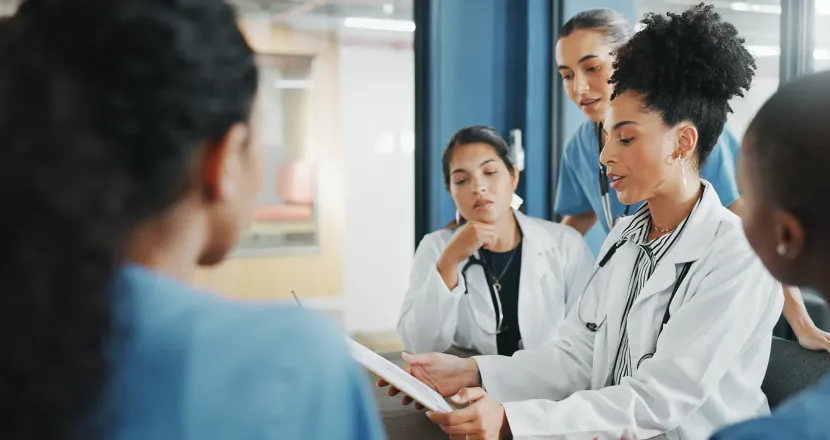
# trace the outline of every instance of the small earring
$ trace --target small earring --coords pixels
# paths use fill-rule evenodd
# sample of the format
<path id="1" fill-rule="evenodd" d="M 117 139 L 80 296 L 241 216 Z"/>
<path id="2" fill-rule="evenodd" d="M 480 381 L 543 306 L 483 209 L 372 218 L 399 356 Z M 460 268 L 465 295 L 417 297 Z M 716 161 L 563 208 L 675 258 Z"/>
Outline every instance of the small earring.
<path id="1" fill-rule="evenodd" d="M 459 225 L 460 223 L 460 214 L 458 210 L 456 210 L 455 215 L 456 225 Z"/>
<path id="2" fill-rule="evenodd" d="M 777 245 L 777 251 L 778 255 L 782 257 L 786 256 L 787 252 L 787 248 L 786 248 L 785 244 L 781 243 Z"/>
<path id="3" fill-rule="evenodd" d="M 685 175 L 685 159 L 681 157 L 680 162 L 681 169 L 681 173 L 682 181 L 685 188 L 687 185 L 687 181 Z"/>

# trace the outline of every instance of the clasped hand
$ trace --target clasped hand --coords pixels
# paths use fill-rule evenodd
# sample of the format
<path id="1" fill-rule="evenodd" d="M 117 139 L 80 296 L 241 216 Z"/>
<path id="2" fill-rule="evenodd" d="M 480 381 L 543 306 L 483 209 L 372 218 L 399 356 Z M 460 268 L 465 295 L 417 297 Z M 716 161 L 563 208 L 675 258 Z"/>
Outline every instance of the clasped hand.
<path id="1" fill-rule="evenodd" d="M 427 412 L 427 416 L 453 439 L 484 440 L 498 440 L 511 437 L 503 406 L 484 391 L 478 382 L 478 366 L 474 359 L 464 359 L 445 354 L 435 353 L 412 355 L 404 353 L 402 358 L 408 363 L 402 368 L 407 372 L 436 391 L 444 397 L 450 397 L 451 402 L 457 405 L 470 405 L 448 413 Z M 391 386 L 388 394 L 393 397 L 401 392 Z M 413 402 L 412 397 L 404 396 L 402 404 L 407 405 Z M 377 386 L 382 387 L 390 386 L 385 380 L 379 380 Z M 416 402 L 417 409 L 424 407 Z"/>

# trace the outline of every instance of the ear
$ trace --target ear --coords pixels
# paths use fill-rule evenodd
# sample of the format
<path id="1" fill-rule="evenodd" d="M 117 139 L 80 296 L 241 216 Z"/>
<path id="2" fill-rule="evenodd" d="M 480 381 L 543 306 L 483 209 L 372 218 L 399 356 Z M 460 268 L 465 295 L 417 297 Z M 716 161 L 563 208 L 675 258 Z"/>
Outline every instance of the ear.
<path id="1" fill-rule="evenodd" d="M 517 166 L 514 165 L 513 168 L 512 178 L 513 182 L 512 183 L 513 187 L 513 191 L 515 192 L 518 186 L 519 181 L 520 171 Z"/>
<path id="2" fill-rule="evenodd" d="M 778 211 L 774 214 L 776 241 L 778 247 L 777 251 L 781 257 L 791 260 L 798 258 L 804 251 L 805 241 L 805 237 L 804 230 L 800 222 L 792 215 L 786 212 Z"/>
<path id="3" fill-rule="evenodd" d="M 698 130 L 694 125 L 688 124 L 682 124 L 678 129 L 678 139 L 677 148 L 675 152 L 675 159 L 683 158 L 687 160 L 693 158 L 694 154 L 695 154 L 698 140 Z"/>
<path id="4" fill-rule="evenodd" d="M 202 179 L 200 183 L 203 194 L 207 202 L 211 203 L 225 200 L 233 196 L 237 191 L 237 175 L 243 171 L 240 160 L 243 149 L 247 147 L 249 131 L 247 125 L 242 123 L 235 123 L 218 142 L 208 144 L 202 162 Z"/>

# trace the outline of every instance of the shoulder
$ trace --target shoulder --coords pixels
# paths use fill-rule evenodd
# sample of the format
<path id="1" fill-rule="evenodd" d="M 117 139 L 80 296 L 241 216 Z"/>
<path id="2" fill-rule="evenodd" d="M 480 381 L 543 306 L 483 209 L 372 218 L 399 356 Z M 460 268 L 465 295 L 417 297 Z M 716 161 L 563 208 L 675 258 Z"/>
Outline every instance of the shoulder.
<path id="1" fill-rule="evenodd" d="M 194 328 L 191 354 L 194 365 L 206 366 L 217 376 L 224 372 L 230 374 L 237 370 L 248 370 L 251 374 L 267 376 L 280 371 L 287 374 L 286 379 L 293 373 L 328 373 L 348 358 L 344 337 L 334 323 L 319 313 L 298 307 L 292 303 L 263 302 L 241 303 L 233 302 L 206 308 Z"/>
<path id="2" fill-rule="evenodd" d="M 310 419 L 319 408 L 319 396 L 324 394 L 339 400 L 342 408 L 356 403 L 344 401 L 354 394 L 350 389 L 367 384 L 348 354 L 345 337 L 333 322 L 319 313 L 297 307 L 293 302 L 239 302 L 208 293 L 142 269 L 133 268 L 125 271 L 114 291 L 126 300 L 117 312 L 128 327 L 129 344 L 124 348 L 123 388 L 131 399 L 141 401 L 141 396 L 148 395 L 176 401 L 181 414 L 181 421 L 194 438 L 227 438 L 265 432 L 281 426 L 288 430 L 305 429 L 297 424 Z M 148 386 L 147 379 L 166 386 L 162 389 Z"/>
<path id="3" fill-rule="evenodd" d="M 203 314 L 194 331 L 188 358 L 188 382 L 186 399 L 192 420 L 199 426 L 210 425 L 211 421 L 201 420 L 203 414 L 221 414 L 227 422 L 248 425 L 255 429 L 282 425 L 288 431 L 298 430 L 297 425 L 315 416 L 319 396 L 326 395 L 345 407 L 356 403 L 347 401 L 351 395 L 349 391 L 360 379 L 348 353 L 345 338 L 334 323 L 320 314 L 288 304 L 266 303 L 232 304 L 222 309 L 213 309 Z"/>
<path id="4" fill-rule="evenodd" d="M 751 420 L 729 426 L 714 434 L 709 440 L 776 440 L 786 438 L 797 438 L 801 440 L 822 439 L 825 437 L 811 437 L 806 434 L 800 421 L 796 420 L 784 420 L 780 417 L 770 416 Z"/>
<path id="5" fill-rule="evenodd" d="M 712 244 L 713 250 L 726 251 L 731 255 L 740 254 L 746 254 L 750 257 L 756 257 L 745 235 L 740 217 L 725 207 L 716 205 L 711 216 L 707 221 L 716 222 L 716 232 Z"/>
<path id="6" fill-rule="evenodd" d="M 443 250 L 452 238 L 456 230 L 448 228 L 443 228 L 430 233 L 424 236 L 419 243 L 416 249 L 416 257 L 437 257 Z"/>
<path id="7" fill-rule="evenodd" d="M 830 428 L 830 420 L 826 416 L 826 409 L 830 401 L 830 377 L 826 377 L 821 383 L 803 392 L 782 406 L 776 409 L 772 415 L 765 417 L 746 421 L 723 429 L 714 436 L 712 440 L 742 440 L 796 438 L 806 440 L 825 439 Z"/>
<path id="8" fill-rule="evenodd" d="M 585 242 L 581 234 L 572 227 L 564 225 L 547 220 L 521 214 L 521 219 L 530 226 L 529 231 L 533 234 L 544 234 L 544 238 L 552 239 L 555 246 L 579 245 Z M 523 231 L 527 236 L 527 231 Z"/>
<path id="9" fill-rule="evenodd" d="M 454 234 L 456 230 L 446 227 L 441 229 L 437 230 L 425 235 L 421 240 L 419 246 L 439 246 L 448 243 Z"/>
<path id="10" fill-rule="evenodd" d="M 591 121 L 584 121 L 578 128 L 569 139 L 566 144 L 563 155 L 566 157 L 573 157 L 582 155 L 586 148 L 595 148 L 597 140 L 595 129 L 595 124 Z"/>

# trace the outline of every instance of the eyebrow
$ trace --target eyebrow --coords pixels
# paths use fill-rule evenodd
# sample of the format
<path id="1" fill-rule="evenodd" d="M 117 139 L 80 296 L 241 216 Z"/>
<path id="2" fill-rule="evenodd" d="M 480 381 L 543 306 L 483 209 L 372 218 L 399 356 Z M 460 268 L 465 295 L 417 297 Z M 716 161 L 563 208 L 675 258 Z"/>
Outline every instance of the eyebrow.
<path id="1" fill-rule="evenodd" d="M 480 163 L 479 167 L 483 166 L 491 162 L 493 162 L 496 160 L 494 159 L 487 159 Z M 454 174 L 462 172 L 466 172 L 466 170 L 462 169 L 458 168 L 460 169 L 455 169 L 450 173 L 453 174 Z"/>
<path id="2" fill-rule="evenodd" d="M 611 131 L 615 131 L 627 125 L 639 125 L 637 122 L 633 121 L 621 121 L 617 123 L 612 127 Z M 603 128 L 603 132 L 609 135 L 609 131 L 605 129 L 604 125 Z"/>
<path id="3" fill-rule="evenodd" d="M 580 64 L 583 62 L 593 58 L 597 58 L 598 56 L 594 54 L 589 54 L 584 56 L 578 60 L 578 64 Z M 565 65 L 562 65 L 558 67 L 558 70 L 569 69 L 571 68 Z"/>

